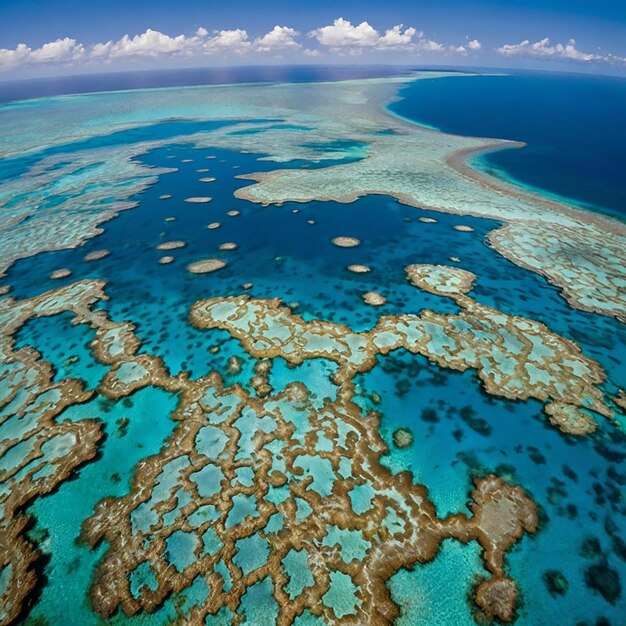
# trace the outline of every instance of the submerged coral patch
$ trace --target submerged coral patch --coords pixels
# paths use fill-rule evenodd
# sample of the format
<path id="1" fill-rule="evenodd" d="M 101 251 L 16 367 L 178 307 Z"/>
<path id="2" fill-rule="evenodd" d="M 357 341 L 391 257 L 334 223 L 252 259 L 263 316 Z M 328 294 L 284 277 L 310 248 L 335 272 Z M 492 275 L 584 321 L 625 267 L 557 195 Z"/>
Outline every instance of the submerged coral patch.
<path id="1" fill-rule="evenodd" d="M 0 419 L 1 440 L 0 445 L 0 501 L 2 516 L 0 520 L 0 569 L 4 580 L 0 594 L 2 602 L 1 624 L 11 623 L 21 612 L 22 606 L 37 583 L 37 576 L 33 567 L 39 556 L 38 550 L 23 535 L 29 518 L 23 510 L 34 499 L 51 492 L 72 475 L 74 470 L 95 456 L 101 435 L 101 423 L 93 419 L 84 419 L 74 422 L 57 420 L 67 407 L 85 402 L 92 396 L 79 381 L 73 379 L 53 380 L 54 370 L 32 350 L 14 350 L 12 337 L 29 319 L 54 315 L 71 310 L 79 322 L 92 303 L 103 298 L 102 282 L 80 282 L 23 302 L 7 299 L 0 301 L 0 315 L 2 330 L 0 334 L 0 407 L 2 411 Z"/>
<path id="2" fill-rule="evenodd" d="M 370 291 L 363 294 L 363 301 L 367 304 L 374 306 L 383 306 L 386 302 L 386 298 L 379 293 L 374 291 Z"/>
<path id="3" fill-rule="evenodd" d="M 71 272 L 72 271 L 67 268 L 63 268 L 55 270 L 51 273 L 50 278 L 53 279 L 59 279 L 71 276 Z"/>
<path id="4" fill-rule="evenodd" d="M 410 447 L 413 443 L 414 440 L 412 432 L 406 428 L 400 428 L 395 430 L 393 434 L 393 442 L 396 447 L 402 449 Z"/>
<path id="5" fill-rule="evenodd" d="M 227 263 L 219 259 L 206 259 L 199 261 L 195 262 L 188 265 L 187 268 L 189 272 L 199 274 L 204 273 L 208 273 L 216 271 L 225 267 Z"/>
<path id="6" fill-rule="evenodd" d="M 338 247 L 349 248 L 359 246 L 361 242 L 357 238 L 345 236 L 339 236 L 332 239 L 333 244 Z"/>
<path id="7" fill-rule="evenodd" d="M 424 489 L 405 476 L 394 477 L 378 460 L 385 447 L 377 434 L 376 416 L 361 416 L 358 408 L 348 400 L 324 404 L 320 411 L 312 406 L 309 390 L 300 383 L 289 384 L 283 392 L 255 400 L 239 388 L 226 388 L 217 373 L 193 382 L 175 381 L 155 372 L 151 384 L 181 387 L 182 395 L 176 417 L 181 423 L 162 452 L 145 460 L 130 493 L 123 498 L 103 500 L 83 527 L 83 537 L 93 545 L 105 540 L 109 545 L 90 592 L 96 610 L 106 618 L 121 606 L 126 613 L 155 610 L 167 595 L 186 589 L 201 575 L 212 592 L 205 603 L 193 608 L 186 620 L 196 624 L 228 607 L 237 607 L 246 591 L 259 579 L 271 578 L 277 603 L 277 623 L 292 624 L 305 607 L 332 623 L 347 615 L 355 615 L 361 623 L 390 624 L 399 612 L 385 588 L 385 580 L 400 568 L 433 559 L 443 538 L 480 542 L 483 548 L 493 590 L 480 606 L 489 614 L 512 614 L 517 593 L 513 582 L 504 575 L 504 553 L 526 532 L 533 532 L 538 524 L 535 505 L 519 487 L 511 487 L 493 475 L 476 481 L 472 495 L 472 518 L 462 513 L 438 519 Z M 339 527 L 358 538 L 358 559 L 319 548 Z M 144 561 L 154 570 L 157 587 L 143 587 L 137 595 L 128 593 L 128 579 Z M 373 495 L 370 511 L 355 513 L 348 493 L 357 485 L 368 485 Z M 294 577 L 289 564 L 294 554 L 302 554 L 309 572 L 305 585 L 290 584 Z M 136 525 L 144 509 L 159 512 L 149 527 Z M 236 480 L 224 481 L 245 468 L 251 486 Z M 348 582 L 356 600 L 348 607 L 345 586 Z M 322 452 L 316 445 L 321 434 L 328 443 Z M 222 563 L 229 572 L 229 586 L 225 586 Z M 169 503 L 182 502 L 189 503 L 172 510 Z M 507 582 L 499 593 L 496 582 Z M 282 523 L 273 526 L 277 515 Z"/>
<path id="8" fill-rule="evenodd" d="M 376 354 L 385 354 L 400 347 L 425 356 L 442 367 L 462 371 L 474 367 L 487 393 L 514 399 L 536 398 L 544 403 L 551 422 L 565 432 L 577 435 L 587 434 L 597 426 L 590 413 L 585 413 L 585 420 L 554 419 L 552 414 L 569 405 L 611 417 L 613 412 L 606 402 L 600 386 L 605 379 L 605 373 L 598 363 L 582 355 L 578 345 L 553 333 L 544 325 L 533 320 L 508 315 L 481 304 L 465 294 L 474 282 L 474 275 L 464 270 L 439 266 L 415 265 L 406 267 L 407 277 L 417 286 L 453 298 L 462 309 L 458 315 L 445 315 L 426 310 L 419 316 L 410 314 L 382 317 L 375 328 L 365 333 L 355 333 L 345 326 L 319 320 L 305 321 L 275 300 L 255 300 L 242 296 L 201 301 L 191 309 L 191 322 L 201 328 L 224 328 L 237 337 L 252 355 L 267 357 L 279 356 L 297 364 L 308 358 L 327 358 L 339 363 L 342 373 L 337 375 L 338 381 L 350 378 L 355 371 L 368 371 L 376 363 Z"/>
<path id="9" fill-rule="evenodd" d="M 406 268 L 407 275 L 414 285 L 426 291 L 442 296 L 448 296 L 453 297 L 468 293 L 472 288 L 476 277 L 470 272 L 457 268 L 446 266 L 436 266 L 421 264 L 415 264 Z"/>
<path id="10" fill-rule="evenodd" d="M 157 245 L 156 248 L 158 250 L 165 251 L 178 249 L 182 248 L 186 246 L 186 242 L 182 241 L 166 241 L 168 242 L 163 242 Z"/>
<path id="11" fill-rule="evenodd" d="M 190 203 L 201 203 L 199 204 L 211 202 L 212 198 L 207 196 L 200 196 L 196 197 L 189 197 L 185 199 L 185 202 Z"/>
<path id="12" fill-rule="evenodd" d="M 106 257 L 110 254 L 110 250 L 103 249 L 101 250 L 96 250 L 89 253 L 84 256 L 84 261 L 93 261 L 102 259 Z"/>

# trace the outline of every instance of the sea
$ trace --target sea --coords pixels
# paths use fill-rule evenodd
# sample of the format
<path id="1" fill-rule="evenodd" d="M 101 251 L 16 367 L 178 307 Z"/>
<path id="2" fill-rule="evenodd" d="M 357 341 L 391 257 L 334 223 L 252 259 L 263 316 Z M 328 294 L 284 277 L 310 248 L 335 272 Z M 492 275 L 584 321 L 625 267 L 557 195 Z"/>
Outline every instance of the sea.
<path id="1" fill-rule="evenodd" d="M 472 236 L 454 229 L 458 216 L 417 210 L 384 196 L 366 196 L 353 203 L 315 202 L 262 206 L 234 198 L 233 191 L 247 184 L 237 174 L 273 170 L 277 164 L 226 149 L 202 148 L 178 140 L 135 157 L 155 169 L 174 166 L 178 169 L 131 199 L 139 204 L 102 225 L 103 232 L 79 248 L 52 251 L 16 261 L 0 284 L 11 284 L 13 297 L 26 298 L 80 279 L 102 278 L 107 281 L 107 311 L 114 320 L 132 319 L 143 342 L 141 352 L 160 355 L 172 374 L 187 372 L 193 379 L 213 369 L 223 371 L 230 355 L 250 361 L 238 342 L 224 331 L 201 332 L 188 324 L 189 309 L 198 299 L 241 293 L 244 281 L 254 283 L 249 295 L 293 302 L 304 319 L 327 319 L 361 331 L 372 327 L 380 316 L 431 309 L 445 314 L 455 311 L 452 304 L 408 286 L 402 269 L 411 262 L 449 264 L 452 250 L 477 277 L 476 299 L 506 312 L 545 321 L 552 330 L 576 341 L 623 386 L 626 331 L 616 320 L 570 308 L 556 289 L 541 277 L 510 263 L 483 243 L 497 221 L 465 216 L 462 222 L 474 229 Z M 440 516 L 464 510 L 472 477 L 493 471 L 524 487 L 540 506 L 540 529 L 509 552 L 507 570 L 518 581 L 521 594 L 518 624 L 525 626 L 623 626 L 626 622 L 626 534 L 624 494 L 626 489 L 626 437 L 618 427 L 604 424 L 597 436 L 574 441 L 548 424 L 539 401 L 516 402 L 485 394 L 474 372 L 453 372 L 407 352 L 380 357 L 378 367 L 357 377 L 360 404 L 381 414 L 381 436 L 390 449 L 383 462 L 394 472 L 407 470 L 427 486 Z M 472 166 L 520 186 L 626 220 L 626 79 L 535 72 L 423 79 L 401 87 L 398 100 L 388 105 L 390 113 L 450 133 L 524 141 L 524 149 L 500 151 L 473 159 Z M 92 578 L 107 546 L 93 550 L 79 540 L 81 524 L 104 497 L 127 495 L 138 463 L 158 451 L 177 425 L 169 417 L 177 398 L 151 386 L 114 405 L 99 397 L 66 413 L 68 420 L 95 416 L 104 421 L 106 437 L 97 458 L 48 496 L 36 500 L 26 511 L 34 517 L 27 534 L 43 551 L 41 583 L 24 623 L 30 626 L 46 624 L 98 625 L 104 622 L 92 612 L 88 596 Z M 0 100 L 9 101 L 66 94 L 194 84 L 304 82 L 404 75 L 411 67 L 283 68 L 275 67 L 140 73 L 0 83 Z M 396 573 L 389 582 L 390 593 L 400 608 L 399 626 L 471 626 L 476 623 L 469 598 L 477 577 L 484 575 L 478 545 L 445 541 L 433 563 Z M 107 368 L 94 363 L 88 348 L 94 332 L 63 315 L 29 321 L 17 334 L 16 347 L 35 346 L 54 367 L 56 378 L 78 377 L 94 390 Z M 131 143 L 147 133 L 159 139 L 208 129 L 199 121 L 166 120 L 151 126 L 113 131 L 109 138 L 78 141 L 66 148 L 69 155 L 110 143 Z M 124 625 L 168 624 L 180 617 L 181 593 L 152 615 L 117 613 L 108 623 Z M 240 245 L 219 275 L 192 275 L 185 267 L 231 240 Z M 171 264 L 159 266 L 157 243 L 170 240 L 186 241 Z M 385 305 L 375 310 L 362 302 L 361 293 L 380 288 L 381 280 L 389 297 Z M 411 429 L 415 444 L 402 450 L 393 447 L 393 432 L 400 427 Z M 360 238 L 360 248 L 338 249 L 328 242 L 340 232 Z M 46 155 L 45 150 L 25 165 L 14 159 L 0 173 L 11 179 Z M 182 198 L 207 194 L 214 198 L 209 205 L 181 205 Z M 346 264 L 375 265 L 377 275 L 348 273 Z M 115 251 L 96 263 L 84 262 L 85 254 L 101 249 Z M 50 271 L 64 267 L 73 269 L 70 279 L 51 280 Z M 208 168 L 217 181 L 208 187 L 198 177 Z M 302 374 L 280 366 L 278 380 Z M 270 608 L 262 621 L 248 620 L 247 624 L 271 624 Z M 256 600 L 259 607 L 271 607 L 271 596 Z M 435 219 L 424 236 L 423 216 Z M 221 221 L 220 229 L 208 230 L 207 221 Z M 131 420 L 125 433 L 118 426 L 129 416 Z M 381 400 L 374 408 L 370 400 L 374 392 Z M 305 167 L 311 164 L 292 162 L 287 167 Z M 298 624 L 322 624 L 302 619 Z"/>
<path id="2" fill-rule="evenodd" d="M 562 198 L 591 210 L 598 210 L 626 220 L 626 78 L 565 73 L 519 72 L 502 74 L 473 76 L 460 74 L 453 80 L 428 79 L 411 83 L 400 91 L 401 99 L 389 106 L 391 111 L 414 122 L 454 134 L 521 141 L 527 144 L 523 149 L 497 151 L 476 158 L 470 163 L 480 170 L 525 187 L 538 190 L 545 195 Z"/>

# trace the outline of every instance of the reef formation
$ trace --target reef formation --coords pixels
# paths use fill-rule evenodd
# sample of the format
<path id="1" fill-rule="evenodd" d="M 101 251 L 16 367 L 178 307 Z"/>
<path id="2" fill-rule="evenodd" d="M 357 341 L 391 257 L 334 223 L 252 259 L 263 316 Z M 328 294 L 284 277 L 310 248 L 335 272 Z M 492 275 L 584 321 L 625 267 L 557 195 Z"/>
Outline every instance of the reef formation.
<path id="1" fill-rule="evenodd" d="M 2 503 L 3 540 L 0 559 L 10 579 L 3 597 L 2 624 L 14 620 L 36 580 L 32 565 L 38 554 L 24 536 L 24 505 L 54 488 L 96 453 L 101 430 L 98 420 L 56 423 L 55 418 L 70 404 L 83 403 L 91 396 L 76 379 L 52 383 L 51 368 L 32 348 L 13 349 L 13 336 L 29 319 L 71 311 L 74 324 L 87 324 L 96 334 L 91 346 L 95 360 L 110 367 L 98 386 L 98 393 L 117 401 L 149 385 L 179 395 L 177 410 L 170 417 L 179 424 L 159 453 L 140 462 L 128 496 L 103 500 L 83 528 L 83 537 L 93 545 L 105 539 L 109 545 L 93 583 L 91 595 L 95 610 L 106 618 L 120 607 L 128 614 L 155 610 L 166 597 L 201 581 L 208 598 L 185 618 L 194 625 L 224 609 L 239 623 L 237 608 L 248 587 L 269 578 L 278 608 L 278 623 L 290 625 L 305 608 L 332 624 L 392 623 L 398 612 L 385 583 L 395 571 L 433 560 L 443 538 L 479 542 L 488 575 L 475 586 L 474 601 L 486 619 L 513 620 L 518 589 L 503 567 L 506 551 L 527 532 L 535 532 L 538 523 L 535 503 L 523 490 L 491 474 L 475 480 L 469 515 L 463 512 L 439 518 L 424 486 L 415 483 L 410 473 L 392 474 L 379 460 L 388 451 L 378 432 L 378 414 L 364 414 L 353 400 L 355 375 L 374 367 L 376 355 L 400 348 L 422 354 L 445 368 L 476 368 L 488 392 L 515 398 L 535 397 L 545 402 L 551 421 L 567 433 L 585 435 L 594 429 L 588 409 L 610 414 L 597 386 L 604 376 L 598 364 L 583 356 L 573 342 L 557 337 L 540 323 L 504 315 L 467 297 L 476 277 L 467 271 L 443 266 L 413 265 L 406 268 L 408 279 L 417 287 L 455 300 L 462 309 L 458 315 L 423 314 L 381 318 L 373 330 L 357 334 L 345 326 L 317 320 L 305 322 L 278 301 L 255 300 L 245 296 L 211 299 L 194 304 L 189 321 L 201 329 L 225 328 L 258 360 L 251 386 L 254 396 L 238 385 L 226 387 L 217 371 L 192 381 L 185 372 L 171 376 L 158 356 L 138 352 L 141 344 L 130 321 L 115 322 L 94 305 L 107 299 L 103 281 L 85 280 L 24 301 L 2 300 L 2 364 L 3 445 L 11 454 L 4 457 Z M 338 388 L 336 398 L 313 399 L 305 384 L 295 381 L 275 393 L 268 381 L 273 359 L 279 355 L 294 365 L 313 358 L 329 359 L 340 365 L 332 380 Z M 350 610 L 332 604 L 335 592 L 353 599 Z"/>
<path id="2" fill-rule="evenodd" d="M 262 358 L 279 356 L 294 364 L 313 358 L 329 358 L 341 367 L 334 380 L 348 389 L 355 373 L 369 370 L 375 365 L 377 355 L 401 348 L 425 356 L 442 367 L 462 371 L 474 367 L 487 393 L 513 399 L 534 398 L 546 403 L 545 410 L 553 424 L 569 435 L 591 434 L 596 428 L 594 413 L 610 418 L 613 414 L 599 387 L 606 377 L 600 365 L 582 354 L 577 344 L 553 333 L 544 325 L 536 321 L 505 314 L 481 304 L 466 295 L 476 278 L 468 271 L 446 266 L 413 265 L 406 268 L 407 276 L 414 285 L 441 296 L 453 298 L 460 307 L 460 314 L 445 315 L 426 310 L 420 315 L 383 316 L 374 328 L 367 332 L 357 333 L 342 325 L 318 320 L 307 322 L 276 300 L 254 300 L 245 295 L 207 300 L 193 305 L 190 318 L 193 324 L 201 328 L 223 328 L 240 340 L 250 354 Z"/>

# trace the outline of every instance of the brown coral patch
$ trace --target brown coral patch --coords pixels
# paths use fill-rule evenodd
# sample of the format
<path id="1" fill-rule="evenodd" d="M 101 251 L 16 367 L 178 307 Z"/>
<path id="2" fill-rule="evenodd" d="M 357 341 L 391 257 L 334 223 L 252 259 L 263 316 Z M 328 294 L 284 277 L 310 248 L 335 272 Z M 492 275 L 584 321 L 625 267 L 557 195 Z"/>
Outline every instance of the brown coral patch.
<path id="1" fill-rule="evenodd" d="M 194 262 L 188 265 L 187 268 L 189 272 L 197 274 L 208 273 L 216 271 L 225 267 L 226 263 L 219 259 L 206 259 L 200 261 Z"/>

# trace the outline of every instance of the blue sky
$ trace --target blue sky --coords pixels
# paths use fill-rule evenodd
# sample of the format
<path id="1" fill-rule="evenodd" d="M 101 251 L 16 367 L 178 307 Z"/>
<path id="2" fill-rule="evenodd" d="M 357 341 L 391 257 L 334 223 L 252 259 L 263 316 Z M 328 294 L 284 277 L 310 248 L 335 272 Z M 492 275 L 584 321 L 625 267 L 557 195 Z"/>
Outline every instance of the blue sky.
<path id="1" fill-rule="evenodd" d="M 335 2 L 320 0 L 308 3 L 268 0 L 264 2 L 189 0 L 0 0 L 0 80 L 28 76 L 164 67 L 265 63 L 399 63 L 413 65 L 520 67 L 626 74 L 626 0 L 490 0 L 474 1 L 448 0 L 394 1 L 368 0 Z"/>

